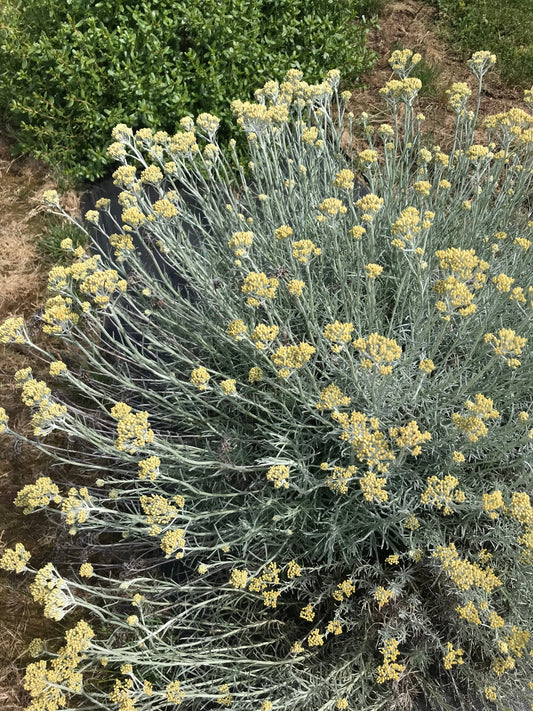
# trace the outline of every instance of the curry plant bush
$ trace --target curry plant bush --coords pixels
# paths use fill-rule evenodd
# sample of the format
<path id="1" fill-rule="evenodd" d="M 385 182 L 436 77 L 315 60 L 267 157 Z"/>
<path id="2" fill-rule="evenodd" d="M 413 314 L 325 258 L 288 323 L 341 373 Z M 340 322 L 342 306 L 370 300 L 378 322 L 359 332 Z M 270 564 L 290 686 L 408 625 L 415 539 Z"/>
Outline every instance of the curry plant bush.
<path id="1" fill-rule="evenodd" d="M 108 153 L 120 163 L 114 174 L 123 215 L 103 248 L 104 235 L 85 248 L 62 242 L 73 262 L 51 269 L 42 329 L 66 352 L 62 361 L 34 343 L 23 319 L 14 316 L 1 325 L 0 341 L 28 349 L 50 363 L 50 382 L 35 380 L 29 367 L 14 374 L 30 412 L 36 446 L 73 471 L 70 489 L 44 475 L 20 491 L 15 502 L 25 513 L 45 509 L 65 534 L 62 558 L 35 568 L 21 543 L 3 552 L 2 568 L 28 575 L 32 597 L 66 628 L 64 644 L 34 642 L 25 682 L 33 711 L 73 708 L 139 709 L 333 710 L 514 708 L 531 697 L 533 517 L 531 501 L 533 433 L 531 323 L 533 300 L 531 185 L 533 166 L 533 115 L 520 107 L 484 119 L 485 140 L 475 130 L 479 102 L 465 83 L 450 87 L 450 107 L 456 116 L 455 138 L 447 151 L 424 140 L 424 116 L 414 108 L 421 81 L 408 75 L 420 57 L 405 49 L 391 55 L 396 77 L 381 90 L 392 120 L 379 126 L 345 111 L 349 94 L 338 90 L 339 73 L 332 70 L 321 84 L 307 84 L 297 69 L 256 91 L 256 101 L 234 101 L 232 108 L 249 144 L 248 174 L 239 163 L 233 142 L 224 148 L 215 139 L 219 120 L 211 113 L 183 119 L 176 135 L 116 125 Z M 479 51 L 469 63 L 478 87 L 495 58 Z M 110 206 L 105 198 L 84 216 L 96 229 Z M 358 153 L 340 149 L 362 133 L 369 146 Z M 61 213 L 56 192 L 44 195 L 53 213 Z M 531 111 L 533 90 L 524 96 Z"/>
<path id="2" fill-rule="evenodd" d="M 248 95 L 261 82 L 273 76 L 279 80 L 290 67 L 299 66 L 316 80 L 331 66 L 345 66 L 345 79 L 356 79 L 372 65 L 373 53 L 364 46 L 376 0 L 191 0 L 184 2 L 168 0 L 5 0 L 0 8 L 0 110 L 15 133 L 20 150 L 58 165 L 73 180 L 95 180 L 109 169 L 105 151 L 111 128 L 122 121 L 136 128 L 151 124 L 172 132 L 176 130 L 176 117 L 207 111 L 219 112 L 225 133 L 229 127 L 228 100 Z"/>

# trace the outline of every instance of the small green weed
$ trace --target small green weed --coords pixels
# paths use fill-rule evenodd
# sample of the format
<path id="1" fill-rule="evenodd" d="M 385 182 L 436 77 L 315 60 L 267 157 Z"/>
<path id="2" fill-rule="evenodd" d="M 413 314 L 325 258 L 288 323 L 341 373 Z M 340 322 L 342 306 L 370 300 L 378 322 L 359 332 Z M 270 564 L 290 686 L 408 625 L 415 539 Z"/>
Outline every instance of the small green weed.
<path id="1" fill-rule="evenodd" d="M 39 237 L 38 246 L 45 260 L 55 264 L 65 264 L 70 261 L 69 257 L 60 245 L 63 240 L 69 238 L 72 240 L 74 248 L 81 246 L 85 246 L 87 242 L 86 236 L 82 230 L 74 224 L 60 220 L 56 217 L 50 216 L 48 219 L 48 224 L 45 232 Z"/>

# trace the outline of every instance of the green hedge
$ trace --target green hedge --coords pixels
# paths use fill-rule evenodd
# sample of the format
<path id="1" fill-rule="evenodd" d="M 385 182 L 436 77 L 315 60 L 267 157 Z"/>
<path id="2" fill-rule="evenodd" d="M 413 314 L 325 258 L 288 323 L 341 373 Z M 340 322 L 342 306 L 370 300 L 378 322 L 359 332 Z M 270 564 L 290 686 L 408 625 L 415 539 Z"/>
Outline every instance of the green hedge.
<path id="1" fill-rule="evenodd" d="M 73 179 L 94 179 L 106 173 L 108 162 L 105 152 L 111 128 L 121 121 L 136 127 L 148 125 L 173 132 L 181 116 L 208 110 L 219 114 L 227 127 L 230 101 L 236 98 L 251 98 L 251 91 L 268 77 L 280 78 L 290 67 L 304 68 L 310 80 L 321 79 L 329 68 L 341 68 L 346 79 L 353 80 L 372 65 L 373 53 L 364 46 L 371 23 L 363 14 L 372 12 L 376 0 L 190 0 L 186 2 L 164 0 L 5 0 L 0 9 L 0 109 L 6 122 L 15 130 L 19 150 L 57 165 Z"/>

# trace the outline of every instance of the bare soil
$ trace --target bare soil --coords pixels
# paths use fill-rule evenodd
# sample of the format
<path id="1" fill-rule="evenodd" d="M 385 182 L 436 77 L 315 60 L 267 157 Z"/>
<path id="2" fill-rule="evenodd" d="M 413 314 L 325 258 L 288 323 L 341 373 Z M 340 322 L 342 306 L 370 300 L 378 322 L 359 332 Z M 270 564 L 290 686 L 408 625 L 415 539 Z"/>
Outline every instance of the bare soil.
<path id="1" fill-rule="evenodd" d="M 56 187 L 50 172 L 45 165 L 26 157 L 12 159 L 7 139 L 2 137 L 0 128 L 0 323 L 10 316 L 22 316 L 30 319 L 42 306 L 46 298 L 46 280 L 48 268 L 37 246 L 38 238 L 47 228 L 41 205 L 42 192 Z M 454 81 L 466 81 L 474 91 L 475 80 L 464 63 L 453 54 L 439 37 L 435 24 L 436 10 L 413 0 L 385 2 L 380 17 L 380 26 L 369 36 L 369 43 L 379 57 L 374 69 L 361 78 L 368 88 L 354 93 L 348 107 L 356 116 L 365 110 L 376 125 L 390 119 L 377 91 L 393 76 L 387 61 L 393 49 L 408 48 L 421 53 L 426 62 L 439 68 L 430 96 L 421 96 L 419 108 L 427 117 L 426 130 L 431 131 L 434 142 L 445 148 L 453 138 L 453 114 L 446 109 L 446 90 Z M 13 576 L 0 576 L 0 706 L 11 711 L 19 711 L 29 701 L 23 687 L 23 669 L 30 660 L 25 650 L 34 636 L 46 638 L 56 634 L 33 604 L 26 591 L 26 581 Z M 43 518 L 33 515 L 27 519 L 12 504 L 17 491 L 27 483 L 31 483 L 46 470 L 46 460 L 29 447 L 14 447 L 11 438 L 0 437 L 0 549 L 21 540 L 38 560 L 45 559 L 54 539 Z M 15 370 L 31 365 L 36 375 L 44 376 L 42 365 L 31 360 L 22 347 L 18 348 L 0 346 L 0 405 L 8 411 L 13 429 L 29 433 L 27 412 L 20 402 L 20 394 L 12 382 Z M 480 112 L 481 116 L 506 110 L 515 105 L 522 106 L 522 90 L 502 84 L 496 70 L 487 76 Z M 62 197 L 63 206 L 74 215 L 79 209 L 79 196 L 72 191 Z"/>

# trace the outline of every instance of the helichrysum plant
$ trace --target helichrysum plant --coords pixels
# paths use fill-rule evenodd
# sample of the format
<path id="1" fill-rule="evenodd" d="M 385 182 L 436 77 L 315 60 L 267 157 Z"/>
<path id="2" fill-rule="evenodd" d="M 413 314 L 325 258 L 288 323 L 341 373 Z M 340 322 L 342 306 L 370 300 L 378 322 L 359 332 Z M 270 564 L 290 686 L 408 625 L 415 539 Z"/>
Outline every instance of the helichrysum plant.
<path id="1" fill-rule="evenodd" d="M 251 101 L 235 101 L 232 109 L 249 142 L 250 160 L 244 171 L 233 148 L 216 142 L 217 118 L 207 113 L 184 121 L 177 135 L 116 126 L 109 152 L 120 164 L 114 173 L 123 213 L 105 251 L 95 241 L 87 251 L 64 241 L 72 263 L 52 269 L 42 325 L 54 347 L 64 344 L 66 363 L 31 342 L 24 320 L 13 316 L 0 327 L 0 341 L 30 349 L 51 363 L 48 383 L 34 378 L 30 367 L 14 374 L 35 430 L 35 445 L 74 471 L 69 489 L 44 476 L 21 490 L 14 503 L 28 513 L 45 508 L 71 536 L 63 557 L 36 570 L 22 545 L 4 551 L 1 567 L 30 576 L 30 592 L 48 617 L 65 623 L 65 638 L 28 665 L 25 682 L 33 711 L 69 708 L 134 710 L 231 708 L 244 711 L 408 708 L 424 701 L 430 709 L 507 708 L 531 698 L 533 518 L 533 408 L 532 404 L 533 226 L 530 197 L 533 166 L 533 115 L 520 107 L 486 118 L 475 133 L 478 103 L 466 84 L 453 84 L 449 103 L 456 116 L 455 139 L 446 151 L 427 140 L 415 101 L 421 83 L 408 75 L 418 56 L 403 50 L 391 56 L 396 77 L 381 90 L 392 120 L 377 127 L 344 111 L 349 94 L 338 91 L 339 73 L 332 70 L 322 84 L 310 85 L 293 69 L 282 83 L 268 82 Z M 490 53 L 478 52 L 469 64 L 479 83 L 495 61 Z M 360 130 L 369 147 L 347 157 L 340 145 Z M 97 226 L 110 205 L 105 200 L 85 217 Z M 52 211 L 60 212 L 57 193 L 44 195 Z M 10 433 L 6 412 L 0 411 L 0 428 Z M 533 90 L 524 97 L 531 110 Z"/>

